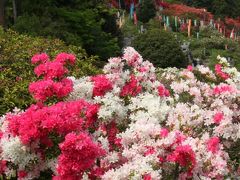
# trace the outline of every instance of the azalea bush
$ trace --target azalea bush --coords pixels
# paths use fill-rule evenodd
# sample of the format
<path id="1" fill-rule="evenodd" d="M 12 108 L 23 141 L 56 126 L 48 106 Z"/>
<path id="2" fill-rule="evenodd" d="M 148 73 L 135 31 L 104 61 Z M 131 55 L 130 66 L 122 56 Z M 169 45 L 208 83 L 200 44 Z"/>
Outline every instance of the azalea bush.
<path id="1" fill-rule="evenodd" d="M 208 67 L 200 66 L 194 68 L 190 66 L 186 69 L 169 68 L 156 70 L 150 62 L 144 61 L 141 55 L 129 46 L 125 49 L 122 57 L 110 58 L 103 70 L 104 74 L 79 78 L 69 77 L 67 67 L 73 66 L 76 61 L 74 55 L 63 53 L 59 54 L 52 60 L 45 54 L 34 55 L 31 62 L 36 66 L 34 71 L 39 79 L 29 85 L 29 91 L 38 102 L 25 110 L 16 110 L 1 117 L 1 137 L 0 141 L 1 153 L 1 174 L 3 178 L 16 177 L 20 179 L 52 178 L 56 180 L 75 179 L 102 179 L 107 180 L 118 179 L 122 180 L 131 179 L 157 180 L 162 179 L 214 179 L 235 178 L 239 176 L 239 168 L 240 108 L 240 73 L 234 68 L 230 68 L 225 58 L 218 57 L 220 62 L 215 66 L 215 71 L 211 71 Z M 50 105 L 46 102 L 54 98 L 57 103 Z"/>
<path id="2" fill-rule="evenodd" d="M 165 9 L 164 9 L 163 13 L 169 15 L 185 17 L 192 17 L 196 16 L 202 19 L 207 19 L 205 20 L 211 19 L 213 18 L 213 14 L 210 14 L 212 13 L 206 11 L 206 10 L 202 8 L 203 9 L 187 6 L 183 4 L 176 4 L 172 3 L 174 4 L 168 4 L 168 7 Z"/>
<path id="3" fill-rule="evenodd" d="M 37 37 L 33 37 L 17 33 L 11 30 L 7 30 L 5 33 L 0 27 L 0 116 L 11 110 L 16 106 L 22 109 L 24 109 L 34 102 L 34 99 L 29 95 L 28 90 L 28 86 L 30 82 L 36 80 L 33 71 L 34 67 L 31 63 L 31 58 L 34 54 L 43 52 L 48 53 L 49 57 L 53 57 L 61 52 L 65 52 L 72 53 L 76 55 L 76 65 L 69 69 L 70 73 L 75 76 L 80 77 L 87 74 L 90 75 L 96 74 L 99 70 L 92 64 L 96 64 L 97 58 L 93 56 L 87 56 L 85 50 L 80 47 L 70 45 L 66 45 L 64 42 L 57 39 L 51 39 L 47 40 L 43 38 Z"/>

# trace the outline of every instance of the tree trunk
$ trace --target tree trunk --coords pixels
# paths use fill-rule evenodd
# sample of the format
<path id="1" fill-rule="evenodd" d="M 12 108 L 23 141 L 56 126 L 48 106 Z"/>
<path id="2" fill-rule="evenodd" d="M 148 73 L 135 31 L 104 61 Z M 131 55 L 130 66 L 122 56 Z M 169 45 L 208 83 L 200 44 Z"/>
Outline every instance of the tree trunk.
<path id="1" fill-rule="evenodd" d="M 4 26 L 5 24 L 5 4 L 6 0 L 0 0 L 0 26 Z"/>
<path id="2" fill-rule="evenodd" d="M 12 0 L 13 6 L 13 13 L 14 25 L 16 23 L 17 15 L 17 10 L 16 1 L 14 0 Z"/>

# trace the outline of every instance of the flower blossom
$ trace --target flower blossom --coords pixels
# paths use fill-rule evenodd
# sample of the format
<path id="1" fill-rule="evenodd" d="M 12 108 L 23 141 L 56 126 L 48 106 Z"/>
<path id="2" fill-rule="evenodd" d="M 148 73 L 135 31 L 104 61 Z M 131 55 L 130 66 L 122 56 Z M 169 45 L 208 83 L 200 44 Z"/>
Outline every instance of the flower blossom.
<path id="1" fill-rule="evenodd" d="M 212 153 L 216 153 L 219 149 L 219 145 L 220 139 L 217 137 L 214 137 L 210 138 L 207 142 L 207 146 L 208 150 L 212 152 Z"/>

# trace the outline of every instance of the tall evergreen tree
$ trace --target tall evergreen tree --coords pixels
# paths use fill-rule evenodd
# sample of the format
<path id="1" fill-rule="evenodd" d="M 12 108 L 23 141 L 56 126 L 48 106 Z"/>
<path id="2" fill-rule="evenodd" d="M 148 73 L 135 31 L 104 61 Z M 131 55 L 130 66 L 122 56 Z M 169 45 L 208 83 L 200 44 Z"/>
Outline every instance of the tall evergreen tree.
<path id="1" fill-rule="evenodd" d="M 5 25 L 5 10 L 6 0 L 0 0 L 0 25 L 3 26 Z"/>
<path id="2" fill-rule="evenodd" d="M 154 5 L 154 0 L 142 0 L 140 4 L 137 9 L 137 12 L 138 18 L 141 22 L 146 23 L 151 19 L 155 17 L 156 13 L 155 4 Z"/>

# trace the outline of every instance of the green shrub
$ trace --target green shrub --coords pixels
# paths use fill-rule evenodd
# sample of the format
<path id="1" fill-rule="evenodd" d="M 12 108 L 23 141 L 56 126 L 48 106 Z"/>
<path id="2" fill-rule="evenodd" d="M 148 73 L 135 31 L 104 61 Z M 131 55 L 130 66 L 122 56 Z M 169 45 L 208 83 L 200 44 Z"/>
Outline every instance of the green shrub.
<path id="1" fill-rule="evenodd" d="M 54 40 L 49 40 L 41 38 L 35 38 L 25 35 L 21 35 L 13 31 L 9 30 L 6 32 L 4 32 L 0 29 L 0 93 L 0 115 L 1 115 L 11 110 L 15 107 L 23 109 L 30 105 L 30 104 L 34 102 L 32 98 L 28 92 L 28 86 L 30 82 L 35 80 L 35 76 L 33 72 L 34 67 L 31 65 L 30 60 L 33 55 L 42 52 L 46 52 L 50 57 L 54 57 L 57 54 L 61 52 L 66 52 L 75 54 L 77 58 L 77 62 L 75 66 L 70 69 L 70 74 L 79 77 L 85 75 L 91 75 L 97 73 L 98 69 L 91 63 L 95 63 L 96 57 L 92 56 L 88 57 L 86 53 L 82 48 L 74 46 L 69 45 L 65 45 L 62 41 L 56 39 Z"/>
<path id="2" fill-rule="evenodd" d="M 185 67 L 188 63 L 183 53 L 180 48 L 179 44 L 176 41 L 175 37 L 170 33 L 171 32 L 161 31 L 157 29 L 151 29 L 153 30 L 148 30 L 147 32 L 136 37 L 133 42 L 133 46 L 138 50 L 143 57 L 150 60 L 155 66 L 156 67 L 166 68 L 167 67 L 179 67 L 177 68 Z"/>
<path id="3" fill-rule="evenodd" d="M 208 26 L 206 27 L 200 28 L 200 36 L 198 40 L 196 37 L 196 31 L 193 31 L 193 35 L 191 38 L 187 37 L 187 33 L 174 33 L 178 42 L 182 45 L 185 41 L 190 43 L 190 50 L 192 54 L 195 59 L 197 58 L 200 59 L 201 63 L 202 63 L 209 66 L 213 68 L 215 63 L 217 63 L 215 58 L 219 55 L 225 57 L 229 57 L 233 59 L 234 59 L 234 65 L 238 70 L 240 66 L 240 49 L 239 42 L 225 37 L 219 32 L 215 29 L 212 27 Z M 226 44 L 228 48 L 226 51 Z"/>
<path id="4" fill-rule="evenodd" d="M 218 61 L 216 57 L 219 55 L 223 57 L 230 58 L 234 60 L 234 62 L 235 63 L 231 64 L 239 70 L 240 68 L 240 53 L 239 51 L 237 52 L 228 51 L 224 50 L 218 50 L 215 49 L 211 50 L 211 56 L 209 58 L 209 62 L 208 64 L 210 68 L 214 69 L 214 66 Z"/>

